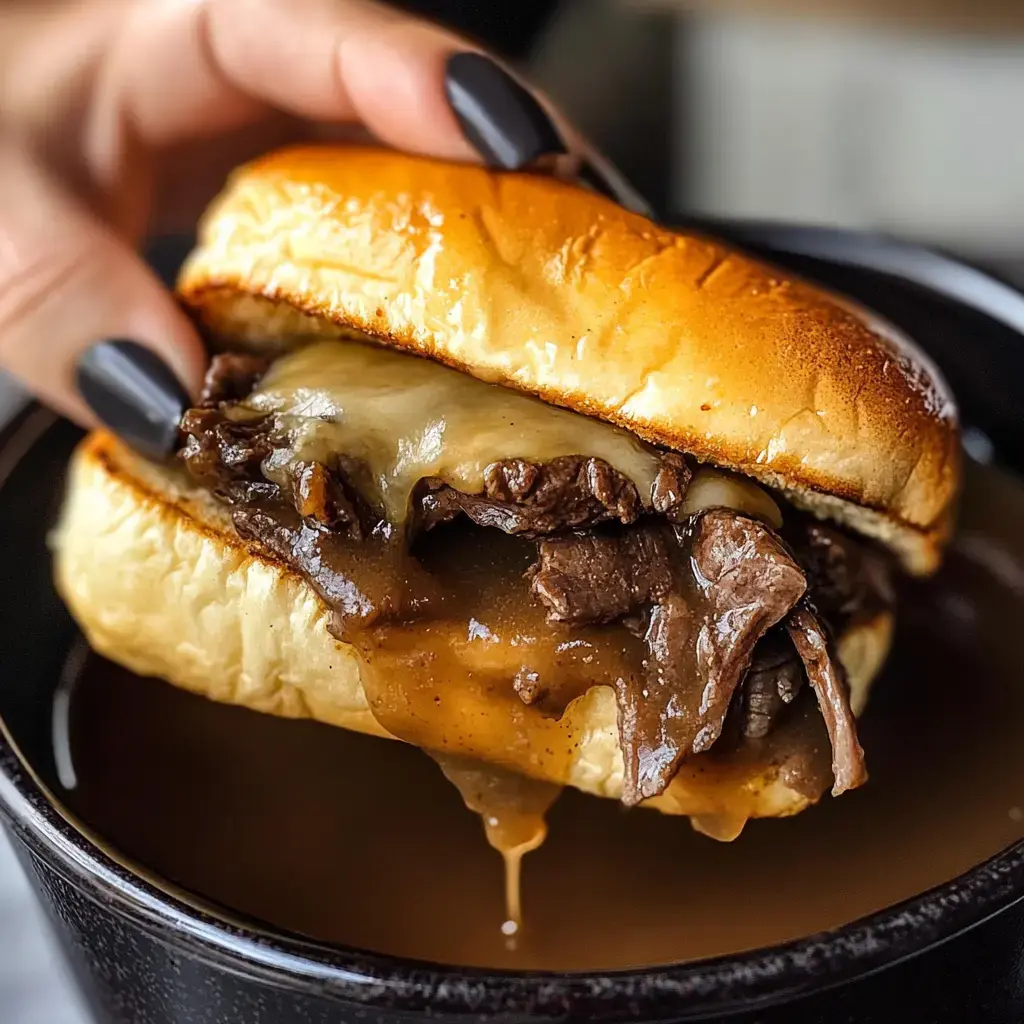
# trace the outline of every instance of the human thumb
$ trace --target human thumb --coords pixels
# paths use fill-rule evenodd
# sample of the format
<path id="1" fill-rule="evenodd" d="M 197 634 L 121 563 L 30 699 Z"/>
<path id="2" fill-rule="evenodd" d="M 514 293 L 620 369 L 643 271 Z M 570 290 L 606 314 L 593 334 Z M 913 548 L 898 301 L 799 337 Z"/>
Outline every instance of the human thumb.
<path id="1" fill-rule="evenodd" d="M 86 426 L 101 422 L 147 455 L 165 455 L 173 445 L 181 411 L 200 386 L 205 359 L 202 343 L 171 295 L 137 255 L 108 228 L 75 203 L 17 142 L 0 139 L 0 326 L 0 365 L 26 384 L 42 400 Z"/>

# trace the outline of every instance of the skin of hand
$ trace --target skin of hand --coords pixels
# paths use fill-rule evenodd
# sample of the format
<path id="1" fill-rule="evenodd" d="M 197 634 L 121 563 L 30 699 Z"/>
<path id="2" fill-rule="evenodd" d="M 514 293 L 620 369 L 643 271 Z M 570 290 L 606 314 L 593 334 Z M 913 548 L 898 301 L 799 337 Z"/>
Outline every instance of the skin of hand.
<path id="1" fill-rule="evenodd" d="M 85 401 L 76 368 L 107 339 L 131 339 L 146 350 L 142 355 L 195 396 L 207 361 L 203 346 L 174 300 L 134 250 L 147 234 L 190 227 L 233 165 L 294 138 L 329 139 L 357 130 L 402 149 L 459 160 L 478 160 L 445 96 L 444 77 L 448 57 L 474 48 L 456 35 L 370 0 L 87 0 L 41 6 L 0 28 L 0 362 L 49 405 L 87 426 L 96 423 L 97 402 Z"/>

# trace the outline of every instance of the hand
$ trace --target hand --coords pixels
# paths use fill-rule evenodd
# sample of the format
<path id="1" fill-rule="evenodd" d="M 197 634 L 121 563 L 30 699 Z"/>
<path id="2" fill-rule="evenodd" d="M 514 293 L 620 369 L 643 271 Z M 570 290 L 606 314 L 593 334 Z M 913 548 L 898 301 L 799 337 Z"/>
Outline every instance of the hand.
<path id="1" fill-rule="evenodd" d="M 146 233 L 189 228 L 232 165 L 294 137 L 330 138 L 357 125 L 394 147 L 455 159 L 496 158 L 505 164 L 528 162 L 560 138 L 551 124 L 520 124 L 518 137 L 484 137 L 448 104 L 446 84 L 458 110 L 458 78 L 446 73 L 450 58 L 473 48 L 455 35 L 369 0 L 88 0 L 71 5 L 42 7 L 4 47 L 0 115 L 0 363 L 51 405 L 87 426 L 99 419 L 145 450 L 157 453 L 170 447 L 177 411 L 199 388 L 206 360 L 202 344 L 172 298 L 133 250 Z M 468 72 L 501 98 L 519 88 L 495 63 L 477 58 L 468 60 Z"/>

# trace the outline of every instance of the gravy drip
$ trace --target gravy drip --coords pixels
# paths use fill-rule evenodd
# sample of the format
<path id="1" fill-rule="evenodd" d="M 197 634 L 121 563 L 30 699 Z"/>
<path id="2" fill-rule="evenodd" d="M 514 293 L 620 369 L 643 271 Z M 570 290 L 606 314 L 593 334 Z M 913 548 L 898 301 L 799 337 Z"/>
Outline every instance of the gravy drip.
<path id="1" fill-rule="evenodd" d="M 468 809 L 480 815 L 488 841 L 504 858 L 506 919 L 501 929 L 511 947 L 515 947 L 523 922 L 521 892 L 521 864 L 525 854 L 538 849 L 548 835 L 545 816 L 561 792 L 561 787 L 470 760 L 443 754 L 432 754 L 444 775 L 459 791 Z"/>

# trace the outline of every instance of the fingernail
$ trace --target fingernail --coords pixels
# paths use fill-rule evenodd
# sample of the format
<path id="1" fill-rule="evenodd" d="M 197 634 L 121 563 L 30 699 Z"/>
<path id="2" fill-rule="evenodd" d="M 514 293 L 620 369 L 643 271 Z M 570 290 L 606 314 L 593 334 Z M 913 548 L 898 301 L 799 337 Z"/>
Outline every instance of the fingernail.
<path id="1" fill-rule="evenodd" d="M 100 342 L 89 349 L 80 357 L 76 369 L 76 381 L 79 393 L 102 423 L 143 454 L 156 458 L 162 458 L 172 453 L 176 445 L 180 420 L 191 399 L 178 379 L 153 351 L 133 341 L 114 339 Z"/>
<path id="2" fill-rule="evenodd" d="M 448 101 L 467 139 L 489 165 L 508 170 L 523 169 L 545 155 L 565 153 L 565 145 L 553 123 L 534 95 L 490 58 L 475 52 L 462 52 L 450 56 L 446 65 L 445 88 Z"/>

